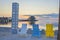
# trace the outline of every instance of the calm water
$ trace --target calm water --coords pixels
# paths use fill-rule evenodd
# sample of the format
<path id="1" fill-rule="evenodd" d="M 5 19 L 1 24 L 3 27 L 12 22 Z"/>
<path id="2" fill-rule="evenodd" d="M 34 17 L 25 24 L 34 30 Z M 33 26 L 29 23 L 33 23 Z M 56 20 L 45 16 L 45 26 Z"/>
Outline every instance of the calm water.
<path id="1" fill-rule="evenodd" d="M 18 22 L 18 28 L 21 28 L 23 23 L 26 23 L 27 25 L 27 30 L 28 28 L 32 28 L 32 26 L 28 23 L 30 22 Z M 0 24 L 0 27 L 11 27 L 11 23 L 7 23 L 9 24 L 3 24 L 5 25 Z M 42 29 L 46 29 L 46 27 L 45 26 L 41 26 L 39 23 L 39 29 L 41 30 Z M 57 30 L 58 30 L 58 27 L 55 27 L 52 29 Z"/>

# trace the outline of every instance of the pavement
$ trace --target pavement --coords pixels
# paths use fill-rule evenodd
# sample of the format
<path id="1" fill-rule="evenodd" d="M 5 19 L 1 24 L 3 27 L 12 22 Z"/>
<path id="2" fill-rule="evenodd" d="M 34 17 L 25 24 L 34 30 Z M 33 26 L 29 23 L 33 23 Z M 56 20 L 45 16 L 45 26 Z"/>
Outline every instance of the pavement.
<path id="1" fill-rule="evenodd" d="M 26 36 L 22 36 L 19 34 L 13 34 L 10 32 L 0 32 L 0 40 L 57 40 L 57 36 L 56 35 L 52 38 L 50 38 L 52 37 L 48 38 L 44 35 L 42 35 L 38 38 L 39 37 L 32 37 L 31 34 L 30 34 Z"/>

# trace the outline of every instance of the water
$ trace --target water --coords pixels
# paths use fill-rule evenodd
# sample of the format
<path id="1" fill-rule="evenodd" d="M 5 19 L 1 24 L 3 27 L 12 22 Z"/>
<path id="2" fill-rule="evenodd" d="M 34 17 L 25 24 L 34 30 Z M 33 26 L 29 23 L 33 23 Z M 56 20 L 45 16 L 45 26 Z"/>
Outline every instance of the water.
<path id="1" fill-rule="evenodd" d="M 27 28 L 31 28 L 32 30 L 32 26 L 28 23 L 30 22 L 18 22 L 18 28 L 21 28 L 23 23 L 26 23 L 27 24 Z M 11 27 L 11 22 L 7 24 L 0 24 L 0 27 Z M 39 23 L 39 28 L 40 30 L 45 29 L 47 28 L 45 26 L 41 26 Z M 52 29 L 57 30 L 58 30 L 58 27 L 55 27 Z M 36 21 L 36 23 L 37 23 L 37 22 Z"/>
<path id="2" fill-rule="evenodd" d="M 27 28 L 31 28 L 31 27 L 28 22 L 18 22 L 18 28 L 22 28 L 21 27 L 23 23 L 28 23 L 26 24 L 30 27 Z M 0 27 L 11 27 L 12 23 L 11 22 L 7 24 L 0 24 Z"/>

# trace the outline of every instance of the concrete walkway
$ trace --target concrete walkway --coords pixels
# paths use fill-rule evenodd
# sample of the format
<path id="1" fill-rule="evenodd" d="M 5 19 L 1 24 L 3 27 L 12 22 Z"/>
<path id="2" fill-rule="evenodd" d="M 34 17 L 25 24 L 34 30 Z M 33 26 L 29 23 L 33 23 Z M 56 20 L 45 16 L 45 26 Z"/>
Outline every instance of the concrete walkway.
<path id="1" fill-rule="evenodd" d="M 56 36 L 53 38 L 47 38 L 43 35 L 40 37 L 39 38 L 35 37 L 31 37 L 31 35 L 25 36 L 27 37 L 22 37 L 18 34 L 13 34 L 6 32 L 0 32 L 0 40 L 57 40 L 57 36 Z"/>

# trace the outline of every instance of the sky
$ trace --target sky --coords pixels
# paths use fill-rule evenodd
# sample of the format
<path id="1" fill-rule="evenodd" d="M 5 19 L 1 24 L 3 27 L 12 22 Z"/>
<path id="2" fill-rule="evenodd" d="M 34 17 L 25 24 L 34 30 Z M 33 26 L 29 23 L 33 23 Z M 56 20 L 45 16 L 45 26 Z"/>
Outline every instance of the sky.
<path id="1" fill-rule="evenodd" d="M 12 3 L 15 2 L 19 3 L 19 16 L 22 15 L 35 15 L 48 14 L 55 13 L 59 13 L 59 0 L 0 0 L 0 16 L 2 16 L 11 17 L 12 13 Z"/>

